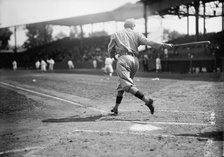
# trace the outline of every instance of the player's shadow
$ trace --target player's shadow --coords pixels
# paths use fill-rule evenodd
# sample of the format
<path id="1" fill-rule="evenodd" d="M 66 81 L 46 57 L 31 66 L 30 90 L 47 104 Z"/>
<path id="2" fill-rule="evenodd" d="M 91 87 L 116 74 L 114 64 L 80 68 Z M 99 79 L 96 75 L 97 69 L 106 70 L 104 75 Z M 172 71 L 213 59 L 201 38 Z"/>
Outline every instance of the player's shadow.
<path id="1" fill-rule="evenodd" d="M 200 139 L 201 138 L 206 138 L 213 139 L 215 141 L 223 141 L 223 135 L 224 137 L 223 131 L 214 131 L 210 132 L 206 132 L 197 134 L 177 134 L 174 136 L 183 136 L 194 137 L 198 137 L 199 141 Z"/>
<path id="2" fill-rule="evenodd" d="M 42 120 L 42 122 L 51 123 L 57 123 L 72 122 L 91 122 L 96 121 L 103 117 L 110 116 L 117 116 L 113 114 L 109 114 L 107 115 L 97 115 L 85 117 L 73 116 L 68 117 L 64 118 L 60 118 L 56 119 L 52 118 L 53 119 L 48 119 Z"/>

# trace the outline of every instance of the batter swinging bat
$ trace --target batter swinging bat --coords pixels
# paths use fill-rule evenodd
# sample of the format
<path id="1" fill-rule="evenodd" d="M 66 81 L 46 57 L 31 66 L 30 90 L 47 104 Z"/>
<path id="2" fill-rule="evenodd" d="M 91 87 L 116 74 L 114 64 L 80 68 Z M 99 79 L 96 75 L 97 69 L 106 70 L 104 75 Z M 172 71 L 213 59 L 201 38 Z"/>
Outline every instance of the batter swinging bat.
<path id="1" fill-rule="evenodd" d="M 173 47 L 187 46 L 194 45 L 208 44 L 212 44 L 211 43 L 210 41 L 199 41 L 197 42 L 192 42 L 180 44 L 174 44 Z"/>

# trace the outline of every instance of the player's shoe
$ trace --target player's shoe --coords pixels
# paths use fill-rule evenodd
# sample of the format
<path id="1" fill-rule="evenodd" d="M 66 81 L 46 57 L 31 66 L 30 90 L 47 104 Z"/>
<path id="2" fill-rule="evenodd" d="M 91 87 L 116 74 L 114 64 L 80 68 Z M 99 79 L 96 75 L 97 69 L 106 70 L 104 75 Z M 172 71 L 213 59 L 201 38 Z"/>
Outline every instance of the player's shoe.
<path id="1" fill-rule="evenodd" d="M 149 98 L 149 99 L 148 103 L 144 104 L 150 109 L 152 115 L 153 113 L 154 115 L 154 111 L 153 100 Z"/>
<path id="2" fill-rule="evenodd" d="M 111 112 L 112 112 L 117 115 L 118 113 L 118 109 L 117 108 L 113 108 L 112 110 L 111 108 Z"/>

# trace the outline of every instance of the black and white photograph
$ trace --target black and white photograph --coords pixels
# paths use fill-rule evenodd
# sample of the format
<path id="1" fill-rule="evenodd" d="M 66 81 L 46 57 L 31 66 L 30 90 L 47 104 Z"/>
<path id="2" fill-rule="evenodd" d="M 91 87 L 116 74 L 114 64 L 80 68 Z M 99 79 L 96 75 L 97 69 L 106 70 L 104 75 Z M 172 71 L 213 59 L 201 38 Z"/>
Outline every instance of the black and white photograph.
<path id="1" fill-rule="evenodd" d="M 224 157 L 224 23 L 224 0 L 218 0 L 0 0 L 0 157 Z"/>

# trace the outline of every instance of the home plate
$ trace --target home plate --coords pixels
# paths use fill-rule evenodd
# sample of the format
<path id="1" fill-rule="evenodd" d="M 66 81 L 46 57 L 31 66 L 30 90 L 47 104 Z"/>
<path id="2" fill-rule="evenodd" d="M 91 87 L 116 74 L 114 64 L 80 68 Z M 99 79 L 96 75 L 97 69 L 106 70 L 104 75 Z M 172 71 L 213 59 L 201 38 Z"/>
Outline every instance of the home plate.
<path id="1" fill-rule="evenodd" d="M 135 124 L 131 126 L 130 129 L 130 130 L 135 131 L 150 131 L 157 130 L 161 129 L 161 128 L 153 126 L 154 125 L 144 124 Z"/>

